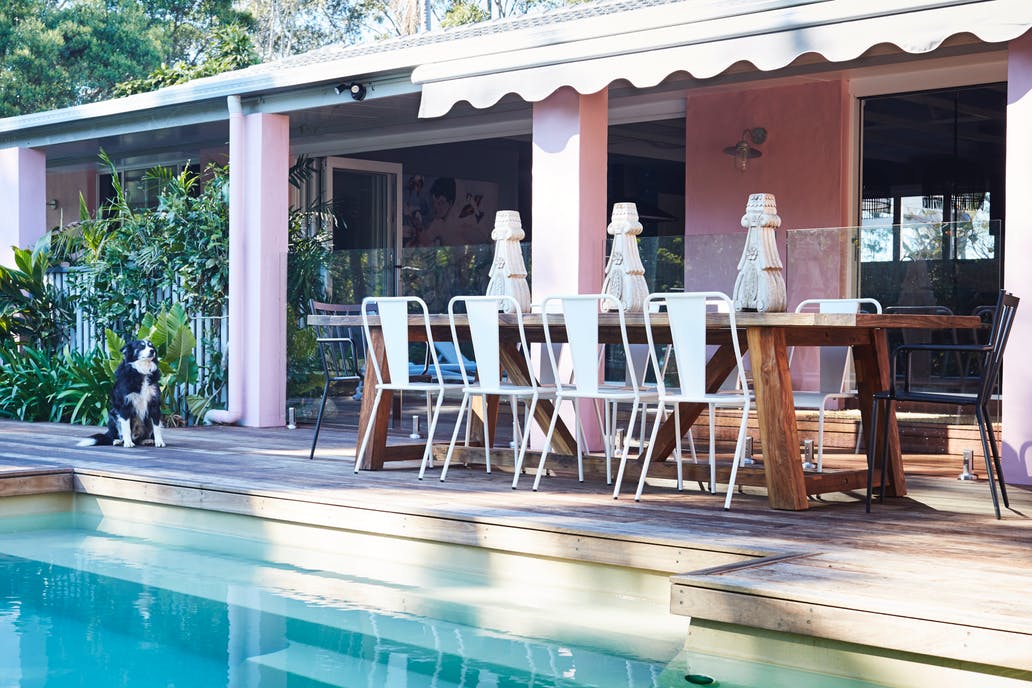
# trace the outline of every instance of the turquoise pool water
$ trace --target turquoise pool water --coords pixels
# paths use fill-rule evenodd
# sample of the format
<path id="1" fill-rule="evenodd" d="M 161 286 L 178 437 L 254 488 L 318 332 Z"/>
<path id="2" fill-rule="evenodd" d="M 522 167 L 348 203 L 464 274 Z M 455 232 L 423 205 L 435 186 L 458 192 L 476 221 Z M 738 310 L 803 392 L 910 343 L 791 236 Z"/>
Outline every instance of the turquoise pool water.
<path id="1" fill-rule="evenodd" d="M 77 497 L 74 510 L 0 519 L 0 686 L 299 687 L 339 686 L 376 688 L 633 687 L 685 686 L 683 664 L 668 666 L 683 648 L 687 621 L 668 614 L 666 576 L 504 554 L 471 548 L 386 538 L 187 510 Z"/>
<path id="2" fill-rule="evenodd" d="M 1017 684 L 996 677 L 926 667 L 854 653 L 835 655 L 805 639 L 790 639 L 758 658 L 757 638 L 732 633 L 718 650 L 708 641 L 689 649 L 689 619 L 669 613 L 670 583 L 667 573 L 520 555 L 500 551 L 349 531 L 346 522 L 325 527 L 116 499 L 61 495 L 0 498 L 0 688 L 327 688 L 685 688 L 687 673 L 713 676 L 725 688 L 924 688 L 931 685 L 976 685 L 980 688 L 1011 688 Z"/>

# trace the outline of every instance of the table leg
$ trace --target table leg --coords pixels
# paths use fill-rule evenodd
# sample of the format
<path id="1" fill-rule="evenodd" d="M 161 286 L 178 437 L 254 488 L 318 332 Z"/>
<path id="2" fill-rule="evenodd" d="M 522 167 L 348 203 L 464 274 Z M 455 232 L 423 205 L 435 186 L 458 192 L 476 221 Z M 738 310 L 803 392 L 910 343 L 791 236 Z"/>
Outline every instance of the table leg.
<path id="1" fill-rule="evenodd" d="M 367 357 L 359 419 L 359 428 L 361 433 L 365 433 L 370 426 L 369 421 L 376 392 L 377 380 L 371 358 L 375 358 L 385 379 L 389 379 L 389 374 L 382 333 L 381 329 L 375 328 L 370 330 L 371 343 L 367 350 Z M 365 470 L 379 470 L 383 468 L 386 455 L 388 427 L 393 396 L 392 391 L 386 390 L 382 393 L 376 416 L 371 430 L 372 434 L 364 457 L 356 457 L 356 461 L 361 461 L 360 467 Z M 361 446 L 361 435 L 357 446 Z"/>
<path id="2" fill-rule="evenodd" d="M 853 355 L 858 393 L 858 402 L 861 412 L 862 430 L 867 438 L 870 434 L 873 392 L 889 389 L 891 372 L 886 332 L 884 329 L 870 330 L 870 338 L 866 344 L 853 346 Z M 875 471 L 877 476 L 882 461 L 889 461 L 887 474 L 890 484 L 883 488 L 887 496 L 904 496 L 907 492 L 903 467 L 898 427 L 894 408 L 891 407 L 885 411 L 888 415 L 886 427 L 888 434 L 888 457 L 882 457 L 876 454 L 884 444 L 884 431 L 879 426 L 875 444 Z"/>
<path id="3" fill-rule="evenodd" d="M 751 361 L 761 445 L 770 506 L 775 509 L 804 510 L 808 508 L 807 491 L 800 455 L 798 433 L 784 330 L 761 326 L 746 329 Z"/>
<path id="4" fill-rule="evenodd" d="M 500 399 L 497 395 L 488 395 L 485 405 L 484 397 L 476 396 L 471 400 L 472 410 L 470 439 L 473 446 L 482 446 L 484 442 L 484 427 L 486 423 L 490 430 L 488 440 L 488 446 L 494 446 L 497 424 Z"/>
<path id="5" fill-rule="evenodd" d="M 525 359 L 516 344 L 502 343 L 500 350 L 500 360 L 503 368 L 514 383 L 520 385 L 531 385 L 531 373 L 527 368 Z M 552 445 L 556 453 L 567 455 L 576 455 L 576 439 L 560 418 L 553 433 Z M 539 399 L 535 408 L 534 419 L 544 433 L 547 429 L 555 406 L 551 399 Z"/>

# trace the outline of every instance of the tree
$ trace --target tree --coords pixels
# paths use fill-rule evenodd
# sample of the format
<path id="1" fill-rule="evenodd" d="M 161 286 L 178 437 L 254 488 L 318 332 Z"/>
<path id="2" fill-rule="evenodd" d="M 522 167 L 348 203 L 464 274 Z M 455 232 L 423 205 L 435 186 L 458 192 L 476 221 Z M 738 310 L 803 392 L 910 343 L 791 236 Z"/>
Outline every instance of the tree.
<path id="1" fill-rule="evenodd" d="M 90 0 L 64 5 L 52 0 L 15 0 L 0 4 L 0 116 L 9 116 L 85 103 L 108 96 L 114 83 L 131 77 L 144 75 L 148 69 L 160 62 L 162 36 L 135 0 Z"/>
<path id="2" fill-rule="evenodd" d="M 199 64 L 189 64 L 181 60 L 170 66 L 164 63 L 145 77 L 126 80 L 116 85 L 113 90 L 114 96 L 122 96 L 155 90 L 164 87 L 184 83 L 191 80 L 243 68 L 256 63 L 259 60 L 250 37 L 241 27 L 235 25 L 216 29 L 213 33 L 214 42 L 208 54 L 202 55 Z"/>

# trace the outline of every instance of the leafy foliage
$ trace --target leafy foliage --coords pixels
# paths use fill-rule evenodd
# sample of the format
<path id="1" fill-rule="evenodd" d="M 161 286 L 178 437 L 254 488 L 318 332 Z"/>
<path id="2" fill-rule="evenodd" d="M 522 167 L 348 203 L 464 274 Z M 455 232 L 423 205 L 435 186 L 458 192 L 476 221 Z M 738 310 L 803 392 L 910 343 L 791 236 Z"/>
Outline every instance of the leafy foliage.
<path id="1" fill-rule="evenodd" d="M 136 308 L 155 309 L 171 304 L 173 293 L 189 313 L 207 316 L 222 314 L 228 280 L 228 173 L 224 167 L 211 165 L 206 169 L 206 184 L 199 190 L 200 176 L 187 170 L 174 175 L 160 168 L 150 171 L 147 177 L 161 183 L 157 210 L 135 210 L 129 206 L 114 166 L 105 154 L 100 156 L 112 172 L 114 197 L 100 207 L 92 217 L 83 206 L 79 222 L 61 229 L 54 237 L 55 254 L 73 266 L 70 276 L 76 296 L 75 305 L 99 326 L 122 331 L 136 316 Z"/>
<path id="2" fill-rule="evenodd" d="M 6 340 L 16 338 L 19 343 L 55 350 L 69 319 L 69 315 L 58 292 L 46 281 L 46 271 L 50 266 L 50 252 L 46 242 L 41 240 L 33 251 L 12 247 L 15 267 L 0 266 L 0 337 Z"/>
<path id="3" fill-rule="evenodd" d="M 31 421 L 65 422 L 102 425 L 107 422 L 111 392 L 117 367 L 123 359 L 122 349 L 126 341 L 110 329 L 106 331 L 105 345 L 86 353 L 75 352 L 66 346 L 56 355 L 44 350 L 28 346 L 16 347 L 11 341 L 0 345 L 0 415 Z M 196 382 L 200 371 L 193 354 L 196 341 L 188 323 L 188 318 L 181 306 L 176 305 L 155 314 L 145 314 L 134 337 L 151 339 L 158 353 L 162 392 L 162 409 L 166 425 L 182 424 L 188 416 L 201 417 L 209 404 L 208 398 L 186 394 L 185 386 Z"/>
<path id="4" fill-rule="evenodd" d="M 168 86 L 184 83 L 192 80 L 242 68 L 255 64 L 259 60 L 250 37 L 239 25 L 218 28 L 214 33 L 215 43 L 199 64 L 193 64 L 183 61 L 178 61 L 170 66 L 164 62 L 144 77 L 126 80 L 116 85 L 113 91 L 114 96 L 122 96 L 151 91 Z"/>

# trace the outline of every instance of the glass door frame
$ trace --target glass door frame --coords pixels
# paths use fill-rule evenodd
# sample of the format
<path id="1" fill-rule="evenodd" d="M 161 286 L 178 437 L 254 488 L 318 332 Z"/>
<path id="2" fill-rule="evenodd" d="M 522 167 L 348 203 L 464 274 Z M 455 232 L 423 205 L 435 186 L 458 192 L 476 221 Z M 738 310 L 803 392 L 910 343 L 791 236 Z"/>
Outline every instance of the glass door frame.
<path id="1" fill-rule="evenodd" d="M 333 156 L 326 156 L 322 163 L 322 178 L 323 182 L 322 195 L 324 202 L 331 205 L 333 201 L 333 174 L 337 169 L 352 172 L 363 172 L 372 174 L 393 175 L 394 182 L 393 187 L 394 202 L 392 207 L 387 202 L 388 220 L 388 238 L 391 245 L 382 247 L 391 255 L 390 263 L 392 271 L 391 285 L 395 296 L 400 293 L 400 253 L 402 242 L 402 232 L 403 210 L 402 206 L 403 164 Z"/>

